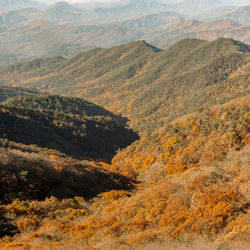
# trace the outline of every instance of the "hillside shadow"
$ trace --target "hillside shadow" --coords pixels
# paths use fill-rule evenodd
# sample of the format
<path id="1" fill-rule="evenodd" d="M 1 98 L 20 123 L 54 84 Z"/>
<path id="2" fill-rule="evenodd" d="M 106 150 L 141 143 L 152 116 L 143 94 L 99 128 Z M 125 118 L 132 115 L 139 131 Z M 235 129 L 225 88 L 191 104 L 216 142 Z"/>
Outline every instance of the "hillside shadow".
<path id="1" fill-rule="evenodd" d="M 101 117 L 89 117 L 81 120 L 64 116 L 57 115 L 53 112 L 41 112 L 30 110 L 11 108 L 7 107 L 8 111 L 4 113 L 0 113 L 0 137 L 4 137 L 10 140 L 28 145 L 34 144 L 41 147 L 55 149 L 61 152 L 78 159 L 83 159 L 86 157 L 97 159 L 103 159 L 109 163 L 119 148 L 120 149 L 124 148 L 140 138 L 137 133 L 117 123 L 112 120 Z"/>
<path id="2" fill-rule="evenodd" d="M 17 198 L 25 200 L 43 200 L 47 197 L 53 196 L 59 199 L 72 198 L 76 196 L 81 196 L 88 200 L 103 192 L 106 192 L 112 190 L 131 190 L 134 186 L 135 183 L 128 177 L 97 167 L 86 164 L 85 165 L 77 163 L 63 166 L 59 172 L 54 164 L 49 162 L 46 158 L 42 159 L 30 159 L 30 154 L 26 153 L 27 154 L 18 155 L 17 150 L 5 149 L 0 149 L 0 163 L 1 165 L 4 158 L 5 163 L 0 170 L 0 175 L 4 178 L 1 184 L 0 195 L 1 202 L 7 203 Z M 5 158 L 1 157 L 5 154 Z"/>

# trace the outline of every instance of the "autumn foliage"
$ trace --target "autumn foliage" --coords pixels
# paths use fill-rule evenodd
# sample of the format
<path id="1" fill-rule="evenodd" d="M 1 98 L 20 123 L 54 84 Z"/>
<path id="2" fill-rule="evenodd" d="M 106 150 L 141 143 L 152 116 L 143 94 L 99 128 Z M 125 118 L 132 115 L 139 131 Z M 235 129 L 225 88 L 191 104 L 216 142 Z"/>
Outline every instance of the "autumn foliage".
<path id="1" fill-rule="evenodd" d="M 8 100 L 0 106 L 0 249 L 7 249 L 156 249 L 208 249 L 250 249 L 249 227 L 250 223 L 249 196 L 250 177 L 249 164 L 250 149 L 249 106 L 249 46 L 231 39 L 221 39 L 210 42 L 193 39 L 181 41 L 168 49 L 162 51 L 142 41 L 107 49 L 95 49 L 68 60 L 58 58 L 37 60 L 14 65 L 0 70 L 1 77 L 0 82 L 46 88 L 49 92 L 82 97 L 103 105 L 107 110 L 82 99 L 56 96 L 20 97 Z M 6 88 L 1 100 L 16 95 Z M 18 88 L 14 91 L 25 91 Z M 27 96 L 34 92 L 28 91 Z"/>

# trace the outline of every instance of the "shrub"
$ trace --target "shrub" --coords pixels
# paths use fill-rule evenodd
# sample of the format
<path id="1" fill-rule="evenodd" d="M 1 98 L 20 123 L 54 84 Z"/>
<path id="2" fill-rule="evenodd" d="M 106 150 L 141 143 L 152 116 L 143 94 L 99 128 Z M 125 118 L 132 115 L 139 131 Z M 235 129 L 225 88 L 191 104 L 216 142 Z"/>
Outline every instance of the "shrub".
<path id="1" fill-rule="evenodd" d="M 4 139 L 0 138 L 0 147 L 7 148 L 9 147 L 9 140 L 8 139 Z"/>
<path id="2" fill-rule="evenodd" d="M 28 232 L 32 231 L 37 228 L 39 224 L 37 220 L 36 220 L 32 218 L 26 217 L 17 221 L 17 227 L 20 232 Z"/>
<path id="3" fill-rule="evenodd" d="M 103 193 L 100 195 L 102 200 L 107 201 L 112 201 L 116 200 L 120 198 L 128 197 L 128 193 L 122 190 L 111 190 L 111 191 Z"/>

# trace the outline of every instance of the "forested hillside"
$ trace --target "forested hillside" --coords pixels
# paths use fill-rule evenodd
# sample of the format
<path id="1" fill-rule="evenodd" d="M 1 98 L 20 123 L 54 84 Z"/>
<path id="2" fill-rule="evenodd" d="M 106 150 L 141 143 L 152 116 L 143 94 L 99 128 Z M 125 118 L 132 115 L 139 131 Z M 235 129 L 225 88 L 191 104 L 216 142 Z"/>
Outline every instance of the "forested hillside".
<path id="1" fill-rule="evenodd" d="M 235 98 L 249 93 L 249 46 L 231 39 L 225 39 L 221 38 L 211 42 L 195 39 L 182 40 L 169 48 L 162 51 L 150 45 L 144 41 L 135 42 L 109 49 L 95 49 L 77 56 L 72 59 L 63 61 L 48 68 L 42 64 L 33 70 L 34 61 L 15 65 L 0 69 L 1 82 L 8 84 L 14 81 L 16 85 L 37 87 L 46 91 L 58 94 L 63 94 L 82 97 L 100 105 L 115 113 L 131 118 L 132 126 L 137 129 L 143 128 L 150 131 L 166 121 L 215 104 L 220 104 Z M 157 119 L 157 124 L 153 123 Z"/>
<path id="2" fill-rule="evenodd" d="M 33 88 L 24 88 L 16 87 L 0 86 L 0 102 L 2 102 L 12 97 L 21 96 L 33 96 L 46 94 L 43 92 L 39 92 L 37 89 Z"/>
<path id="3" fill-rule="evenodd" d="M 25 93 L 23 94 L 18 92 L 15 97 L 7 96 L 9 97 L 6 101 L 1 104 L 14 107 L 23 108 L 36 109 L 40 111 L 53 111 L 59 113 L 63 113 L 71 115 L 77 115 L 83 117 L 97 116 L 108 117 L 113 118 L 122 123 L 126 123 L 127 119 L 120 116 L 114 114 L 106 110 L 100 106 L 94 104 L 83 99 L 71 97 L 67 97 L 51 95 L 42 95 L 38 92 L 38 96 L 34 96 L 35 88 L 33 93 L 32 91 L 29 95 Z M 12 90 L 13 88 L 4 87 L 9 90 Z"/>
<path id="4" fill-rule="evenodd" d="M 24 62 L 0 68 L 0 82 L 4 91 L 0 111 L 0 249 L 33 249 L 37 248 L 98 250 L 115 249 L 186 249 L 198 250 L 202 248 L 215 250 L 232 249 L 248 250 L 250 245 L 249 230 L 250 211 L 249 206 L 249 160 L 250 126 L 249 116 L 250 46 L 232 39 L 221 38 L 210 42 L 198 39 L 185 39 L 164 50 L 155 47 L 144 41 L 138 41 L 107 49 L 95 49 L 82 53 L 71 59 L 57 57 Z M 21 89 L 25 86 L 38 89 Z"/>
<path id="5" fill-rule="evenodd" d="M 1 180 L 0 199 L 1 203 L 17 202 L 21 200 L 43 200 L 47 197 L 54 196 L 61 199 L 66 199 L 68 213 L 73 213 L 78 211 L 83 215 L 88 213 L 84 208 L 77 210 L 71 197 L 78 196 L 90 198 L 103 192 L 115 189 L 131 189 L 135 181 L 127 177 L 106 169 L 96 162 L 101 160 L 109 162 L 117 150 L 127 146 L 139 138 L 136 133 L 122 126 L 119 122 L 124 120 L 100 107 L 82 99 L 57 96 L 47 96 L 35 89 L 21 88 L 1 87 L 1 98 L 6 101 L 0 104 L 0 172 Z M 19 232 L 14 222 L 3 215 L 3 211 L 1 206 L 1 213 L 0 236 L 11 235 Z"/>
<path id="6" fill-rule="evenodd" d="M 116 189 L 131 189 L 134 183 L 127 177 L 108 170 L 93 161 L 83 160 L 77 160 L 64 154 L 57 150 L 39 147 L 34 144 L 28 145 L 7 140 L 8 139 L 0 139 L 0 162 L 1 166 L 0 173 L 2 179 L 0 195 L 1 204 L 9 204 L 15 199 L 18 205 L 18 199 L 23 201 L 28 200 L 43 200 L 53 196 L 62 199 L 68 199 L 76 196 L 80 196 L 89 199 L 105 191 Z M 5 229 L 5 225 L 1 223 L 0 230 L 0 236 L 8 235 L 14 233 Z M 74 208 L 75 204 L 70 200 L 67 208 Z M 3 213 L 1 206 L 1 218 Z M 13 228 L 15 225 L 11 219 Z"/>
<path id="7" fill-rule="evenodd" d="M 33 144 L 51 149 L 55 149 L 72 156 L 76 158 L 93 157 L 97 159 L 101 158 L 109 160 L 118 149 L 125 147 L 138 138 L 135 133 L 126 129 L 116 121 L 109 116 L 109 112 L 96 105 L 78 99 L 64 98 L 57 96 L 47 96 L 43 97 L 17 97 L 6 102 L 1 105 L 0 121 L 1 125 L 1 134 L 3 138 L 28 145 Z M 63 108 L 72 105 L 69 109 Z M 41 105 L 39 107 L 39 100 Z"/>
<path id="8" fill-rule="evenodd" d="M 74 180 L 86 187 L 84 180 L 98 180 L 98 170 L 92 166 L 87 168 L 76 164 L 52 151 L 45 152 L 42 157 L 47 157 L 54 162 L 40 161 L 36 170 L 44 179 L 46 186 L 42 187 L 39 182 L 35 184 L 36 189 L 30 194 L 27 190 L 27 183 L 33 185 L 32 178 L 34 174 L 27 166 L 27 157 L 36 157 L 33 152 L 38 149 L 33 147 L 31 151 L 23 153 L 10 148 L 7 155 L 5 149 L 1 149 L 1 156 L 5 166 L 11 171 L 11 159 L 18 159 L 22 156 L 24 165 L 20 165 L 21 171 L 16 173 L 14 185 L 22 186 L 24 192 L 10 204 L 1 206 L 2 220 L 0 231 L 2 235 L 16 235 L 3 237 L 0 242 L 1 246 L 8 249 L 51 246 L 56 249 L 66 249 L 73 246 L 78 249 L 138 249 L 164 249 L 168 248 L 183 249 L 198 249 L 202 246 L 211 249 L 216 249 L 226 246 L 230 249 L 248 249 L 249 243 L 249 194 L 248 190 L 249 184 L 249 96 L 243 99 L 234 100 L 224 105 L 217 105 L 201 112 L 178 119 L 152 134 L 143 138 L 115 156 L 111 165 L 101 163 L 97 164 L 98 168 L 104 167 L 121 174 L 115 177 L 117 185 L 110 191 L 104 188 L 112 188 L 113 183 L 108 175 L 99 185 L 100 194 L 96 197 L 86 201 L 83 197 L 89 197 L 87 193 L 78 194 L 81 189 L 75 188 Z M 54 196 L 41 201 L 30 201 L 25 197 L 34 198 L 34 194 L 38 194 L 42 191 L 47 191 L 44 195 L 53 194 Z M 59 195 L 54 187 L 60 180 L 64 181 L 68 193 Z M 65 175 L 71 176 L 71 171 L 77 167 L 77 176 L 70 181 L 65 179 Z M 12 197 L 18 196 L 8 190 L 13 190 L 9 184 L 3 182 L 2 185 Z M 133 191 L 129 188 L 136 177 L 140 182 Z M 54 166 L 53 170 L 47 171 L 45 163 Z M 91 181 L 87 185 L 92 188 L 95 183 Z M 73 194 L 85 196 L 73 198 Z M 29 164 L 36 163 L 33 159 Z M 53 179 L 51 190 L 51 177 Z"/>

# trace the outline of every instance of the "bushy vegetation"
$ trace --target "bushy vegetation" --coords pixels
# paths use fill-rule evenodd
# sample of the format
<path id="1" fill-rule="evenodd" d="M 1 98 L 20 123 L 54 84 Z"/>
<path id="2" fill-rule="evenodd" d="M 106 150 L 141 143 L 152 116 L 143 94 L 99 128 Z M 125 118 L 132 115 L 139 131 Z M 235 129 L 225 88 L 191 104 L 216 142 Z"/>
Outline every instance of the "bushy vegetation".
<path id="1" fill-rule="evenodd" d="M 37 72 L 31 69 L 25 72 L 10 73 L 8 77 L 19 79 L 19 83 L 29 82 L 37 86 L 44 84 L 51 91 L 66 92 L 78 96 L 85 96 L 107 106 L 111 110 L 128 116 L 130 127 L 140 130 L 140 140 L 133 131 L 125 128 L 98 107 L 80 99 L 55 96 L 33 97 L 22 97 L 11 99 L 0 106 L 0 129 L 2 133 L 0 143 L 0 236 L 0 248 L 7 249 L 29 248 L 84 249 L 201 249 L 249 249 L 249 144 L 250 140 L 249 101 L 249 46 L 230 39 L 219 39 L 213 42 L 198 40 L 184 40 L 165 51 L 159 51 L 144 42 L 139 42 L 106 50 L 96 49 L 64 62 L 50 71 L 49 75 L 35 80 Z M 103 116 L 95 116 L 99 111 Z M 112 161 L 106 161 L 112 156 Z"/>
<path id="2" fill-rule="evenodd" d="M 117 154 L 112 160 L 112 164 L 119 166 L 122 172 L 125 169 L 130 169 L 132 174 L 140 175 L 149 170 L 148 167 L 159 162 L 164 163 L 165 167 L 160 166 L 161 175 L 164 176 L 181 173 L 190 168 L 195 168 L 214 161 L 222 161 L 231 150 L 239 150 L 249 143 L 249 104 L 249 94 L 246 98 L 238 99 L 236 106 L 236 101 L 204 110 L 198 113 L 185 116 L 183 118 L 175 120 L 158 130 L 146 135 L 142 138 Z M 122 161 L 126 167 L 121 166 Z"/>
<path id="3" fill-rule="evenodd" d="M 43 93 L 38 91 L 37 89 L 33 88 L 24 88 L 16 87 L 0 86 L 0 102 L 6 101 L 8 99 L 12 97 L 21 96 L 32 96 L 45 94 Z"/>
<path id="4" fill-rule="evenodd" d="M 71 97 L 67 97 L 51 95 L 45 95 L 41 96 L 19 96 L 10 98 L 1 104 L 8 106 L 23 108 L 34 109 L 42 111 L 49 111 L 47 110 L 53 111 L 57 113 L 62 113 L 72 115 L 76 115 L 84 117 L 93 116 L 97 116 L 110 117 L 115 119 L 125 124 L 126 119 L 116 115 L 106 110 L 100 106 L 94 104 L 83 99 Z"/>
<path id="5" fill-rule="evenodd" d="M 20 85 L 35 86 L 51 92 L 81 97 L 103 106 L 116 114 L 120 114 L 131 119 L 131 126 L 136 129 L 150 132 L 154 130 L 155 126 L 160 127 L 166 122 L 186 114 L 194 112 L 212 105 L 224 103 L 237 97 L 243 96 L 249 93 L 248 85 L 249 71 L 249 46 L 231 39 L 222 38 L 211 42 L 194 39 L 182 40 L 166 50 L 160 51 L 143 41 L 135 42 L 109 49 L 95 49 L 79 55 L 72 59 L 64 61 L 47 70 L 41 66 L 37 71 L 31 70 L 11 71 L 7 68 L 0 70 L 1 80 L 7 83 L 13 81 Z"/>
<path id="6" fill-rule="evenodd" d="M 79 197 L 60 200 L 52 197 L 42 201 L 22 201 L 18 199 L 7 205 L 1 206 L 3 217 L 21 233 L 15 236 L 2 238 L 1 243 L 6 248 L 21 246 L 31 247 L 52 245 L 55 249 L 66 248 L 72 246 L 85 249 L 91 248 L 106 249 L 133 249 L 144 246 L 144 248 L 155 245 L 159 247 L 168 246 L 174 246 L 178 249 L 187 248 L 196 249 L 201 243 L 208 246 L 212 249 L 217 249 L 225 245 L 245 249 L 249 246 L 249 208 L 248 204 L 249 166 L 249 122 L 248 118 L 249 110 L 248 99 L 235 101 L 221 106 L 217 106 L 203 112 L 178 119 L 156 133 L 143 138 L 118 154 L 113 160 L 112 165 L 102 163 L 98 165 L 130 176 L 134 173 L 141 182 L 133 192 L 122 190 L 112 190 L 104 192 L 87 202 Z"/>
<path id="7" fill-rule="evenodd" d="M 26 200 L 43 200 L 47 197 L 53 196 L 60 199 L 80 196 L 88 199 L 101 193 L 105 190 L 120 189 L 128 189 L 132 187 L 133 182 L 129 178 L 101 168 L 96 164 L 87 160 L 82 161 L 74 159 L 56 150 L 41 148 L 34 145 L 27 146 L 19 143 L 9 142 L 8 148 L 0 147 L 0 166 L 1 186 L 0 197 L 1 203 L 8 203 L 15 199 Z"/>
<path id="8" fill-rule="evenodd" d="M 108 116 L 87 116 L 89 103 L 79 100 L 79 112 L 85 113 L 85 116 L 75 115 L 60 113 L 63 109 L 60 105 L 66 104 L 58 97 L 46 97 L 42 98 L 44 106 L 50 108 L 50 100 L 58 100 L 59 105 L 58 110 L 54 111 L 45 110 L 29 109 L 29 103 L 21 103 L 19 106 L 14 104 L 10 106 L 2 105 L 0 109 L 1 138 L 23 143 L 27 145 L 32 144 L 52 149 L 56 149 L 67 154 L 78 158 L 87 157 L 103 158 L 108 161 L 118 149 L 129 145 L 130 143 L 138 138 L 137 134 L 131 130 L 127 129 Z M 76 103 L 77 99 L 66 98 L 68 104 L 72 102 Z M 96 111 L 105 113 L 105 110 L 94 105 Z M 52 104 L 51 108 L 56 109 L 56 105 Z M 70 111 L 65 108 L 65 112 Z M 37 98 L 37 101 L 42 99 Z M 95 110 L 93 114 L 96 115 Z M 84 110 L 86 106 L 86 112 Z"/>

